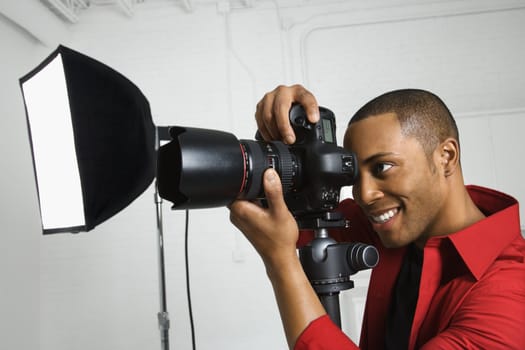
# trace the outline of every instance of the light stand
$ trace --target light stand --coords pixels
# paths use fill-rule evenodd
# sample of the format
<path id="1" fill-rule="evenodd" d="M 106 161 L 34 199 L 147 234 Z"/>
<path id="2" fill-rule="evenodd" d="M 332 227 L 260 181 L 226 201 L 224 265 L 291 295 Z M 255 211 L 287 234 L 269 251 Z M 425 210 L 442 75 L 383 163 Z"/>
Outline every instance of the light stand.
<path id="1" fill-rule="evenodd" d="M 158 317 L 158 322 L 161 338 L 161 350 L 169 350 L 169 333 L 170 323 L 169 314 L 167 310 L 166 289 L 164 253 L 163 223 L 162 212 L 162 199 L 159 194 L 158 190 L 157 181 L 155 181 L 155 188 L 154 199 L 156 207 L 156 213 L 158 245 L 159 280 L 159 290 L 160 310 L 157 315 Z M 156 126 L 156 151 L 160 148 L 161 141 L 167 141 L 171 140 L 169 133 L 169 127 L 164 127 Z"/>
<path id="2" fill-rule="evenodd" d="M 334 323 L 341 329 L 341 322 L 339 296 L 341 291 L 353 288 L 354 284 L 350 276 L 361 270 L 376 267 L 379 257 L 376 247 L 360 243 L 338 243 L 329 236 L 329 228 L 341 228 L 347 226 L 347 222 L 340 213 L 332 212 L 327 212 L 322 217 L 309 220 L 307 225 L 303 220 L 299 222 L 300 227 L 314 227 L 314 239 L 307 245 L 299 249 L 299 257 L 304 270 L 326 311 Z"/>

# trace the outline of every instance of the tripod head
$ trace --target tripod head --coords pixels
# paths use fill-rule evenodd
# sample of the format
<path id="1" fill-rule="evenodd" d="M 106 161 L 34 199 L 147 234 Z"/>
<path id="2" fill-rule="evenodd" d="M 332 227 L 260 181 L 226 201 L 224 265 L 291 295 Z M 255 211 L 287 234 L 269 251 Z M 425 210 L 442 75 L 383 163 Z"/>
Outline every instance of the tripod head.
<path id="1" fill-rule="evenodd" d="M 354 283 L 349 277 L 359 271 L 375 267 L 379 259 L 378 250 L 373 246 L 358 242 L 348 243 L 338 243 L 329 236 L 329 229 L 348 227 L 348 223 L 339 212 L 327 212 L 321 217 L 312 218 L 307 221 L 303 219 L 299 223 L 299 227 L 308 227 L 314 229 L 314 239 L 307 245 L 299 249 L 299 255 L 302 266 L 309 280 L 331 318 L 339 327 L 341 326 L 339 306 L 339 292 L 354 287 Z"/>

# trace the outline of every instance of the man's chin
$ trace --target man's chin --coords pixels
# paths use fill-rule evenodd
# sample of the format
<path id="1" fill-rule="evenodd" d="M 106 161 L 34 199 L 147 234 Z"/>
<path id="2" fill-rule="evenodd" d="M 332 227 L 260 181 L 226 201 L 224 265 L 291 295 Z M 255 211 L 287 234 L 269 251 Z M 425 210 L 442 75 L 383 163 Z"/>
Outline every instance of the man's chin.
<path id="1" fill-rule="evenodd" d="M 382 235 L 378 235 L 384 247 L 389 249 L 400 248 L 405 246 L 409 244 L 411 242 L 406 242 L 403 240 L 398 239 L 394 239 L 391 237 L 386 237 Z"/>

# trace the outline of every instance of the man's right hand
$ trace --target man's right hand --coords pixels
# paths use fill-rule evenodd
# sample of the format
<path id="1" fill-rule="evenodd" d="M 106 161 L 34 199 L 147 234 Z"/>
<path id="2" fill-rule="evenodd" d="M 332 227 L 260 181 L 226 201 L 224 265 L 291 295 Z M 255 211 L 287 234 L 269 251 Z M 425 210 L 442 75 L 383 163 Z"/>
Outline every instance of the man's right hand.
<path id="1" fill-rule="evenodd" d="M 255 116 L 259 131 L 265 141 L 281 140 L 287 144 L 293 144 L 295 141 L 295 135 L 289 120 L 289 112 L 293 103 L 299 103 L 306 111 L 308 120 L 313 123 L 319 121 L 319 111 L 317 102 L 313 94 L 300 85 L 284 86 L 281 85 L 269 92 L 261 99 L 257 105 Z"/>

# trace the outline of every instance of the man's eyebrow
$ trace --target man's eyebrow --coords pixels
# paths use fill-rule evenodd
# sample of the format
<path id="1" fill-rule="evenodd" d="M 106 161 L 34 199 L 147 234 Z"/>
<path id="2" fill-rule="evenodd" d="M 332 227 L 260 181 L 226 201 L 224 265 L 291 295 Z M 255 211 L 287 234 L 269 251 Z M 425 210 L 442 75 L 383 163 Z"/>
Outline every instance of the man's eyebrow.
<path id="1" fill-rule="evenodd" d="M 381 158 L 387 156 L 398 155 L 398 153 L 392 152 L 381 152 L 374 154 L 363 160 L 363 164 L 365 165 L 373 162 L 379 158 Z"/>

